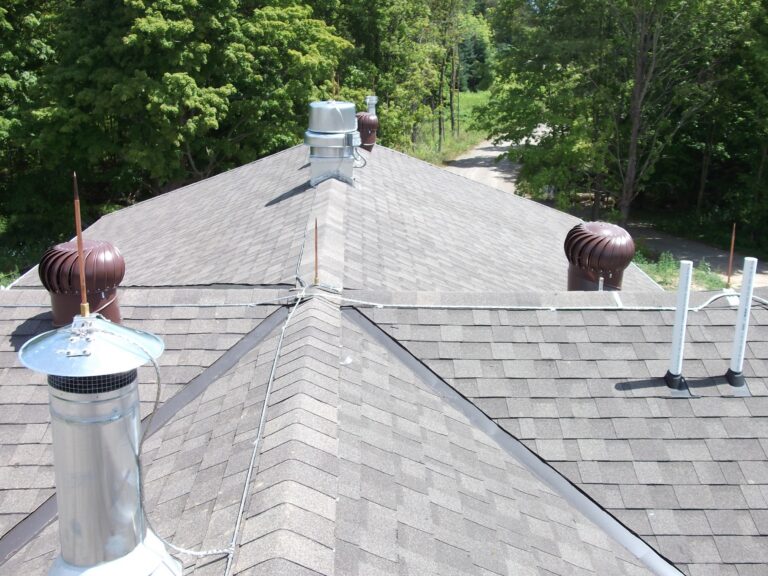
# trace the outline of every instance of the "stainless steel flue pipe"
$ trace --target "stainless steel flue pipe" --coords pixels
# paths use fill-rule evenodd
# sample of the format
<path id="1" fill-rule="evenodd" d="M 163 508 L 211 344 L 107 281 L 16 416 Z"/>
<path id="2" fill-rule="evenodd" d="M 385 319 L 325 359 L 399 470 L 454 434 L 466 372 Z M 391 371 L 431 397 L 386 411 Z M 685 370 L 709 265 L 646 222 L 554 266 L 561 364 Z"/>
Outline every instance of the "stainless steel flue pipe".
<path id="1" fill-rule="evenodd" d="M 66 563 L 77 566 L 90 566 L 117 559 L 129 553 L 144 540 L 146 529 L 141 503 L 138 458 L 139 436 L 139 402 L 136 369 L 128 372 L 104 376 L 68 378 L 53 375 L 48 378 L 57 493 L 61 557 Z"/>
<path id="2" fill-rule="evenodd" d="M 49 571 L 50 576 L 181 576 L 181 564 L 167 553 L 163 544 L 147 527 L 142 505 L 139 454 L 139 400 L 136 368 L 162 354 L 164 343 L 154 335 L 115 324 L 99 316 L 76 316 L 72 325 L 35 337 L 22 347 L 18 355 L 25 366 L 48 375 L 59 523 L 60 554 Z"/>

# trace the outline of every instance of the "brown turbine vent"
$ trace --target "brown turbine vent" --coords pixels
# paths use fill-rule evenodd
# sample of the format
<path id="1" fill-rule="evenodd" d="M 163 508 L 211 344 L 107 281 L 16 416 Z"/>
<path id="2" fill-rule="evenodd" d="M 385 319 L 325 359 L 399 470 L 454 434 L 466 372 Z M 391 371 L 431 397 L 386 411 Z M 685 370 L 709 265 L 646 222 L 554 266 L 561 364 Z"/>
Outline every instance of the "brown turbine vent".
<path id="1" fill-rule="evenodd" d="M 602 222 L 590 222 L 580 224 L 571 229 L 567 235 L 564 244 L 564 249 L 570 264 L 568 276 L 568 290 L 598 290 L 600 277 L 604 282 L 604 288 L 608 290 L 621 290 L 623 272 L 631 262 L 635 252 L 634 242 L 628 232 L 619 226 Z"/>
<path id="2" fill-rule="evenodd" d="M 45 252 L 40 262 L 38 270 L 41 282 L 51 295 L 54 326 L 61 326 L 71 323 L 73 317 L 80 312 L 80 280 L 79 261 L 76 242 L 72 241 L 53 246 Z M 93 313 L 100 313 L 110 320 L 119 323 L 121 319 L 117 297 L 117 288 L 125 275 L 125 262 L 118 249 L 108 242 L 97 240 L 84 240 L 84 253 L 87 300 Z"/>
<path id="3" fill-rule="evenodd" d="M 361 147 L 370 152 L 371 152 L 376 142 L 377 132 L 379 125 L 379 121 L 375 109 L 376 104 L 379 99 L 375 96 L 370 96 L 366 97 L 367 112 L 358 112 L 356 115 L 358 128 L 361 138 Z"/>

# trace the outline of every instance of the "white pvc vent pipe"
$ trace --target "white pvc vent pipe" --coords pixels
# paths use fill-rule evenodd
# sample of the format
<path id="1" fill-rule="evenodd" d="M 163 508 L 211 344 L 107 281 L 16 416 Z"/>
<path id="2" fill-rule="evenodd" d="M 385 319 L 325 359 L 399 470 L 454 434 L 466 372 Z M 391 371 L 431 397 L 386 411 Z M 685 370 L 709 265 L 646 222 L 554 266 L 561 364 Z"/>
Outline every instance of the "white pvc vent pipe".
<path id="1" fill-rule="evenodd" d="M 692 272 L 692 262 L 688 260 L 681 260 L 680 266 L 679 280 L 677 302 L 669 368 L 665 376 L 665 381 L 670 388 L 681 389 L 685 387 L 685 380 L 682 376 L 682 367 L 684 355 L 684 349 Z"/>
<path id="2" fill-rule="evenodd" d="M 739 387 L 744 386 L 746 382 L 743 376 L 743 367 L 748 334 L 749 322 L 757 262 L 757 258 L 747 257 L 744 261 L 742 285 L 730 366 L 726 374 L 726 378 L 731 385 Z"/>

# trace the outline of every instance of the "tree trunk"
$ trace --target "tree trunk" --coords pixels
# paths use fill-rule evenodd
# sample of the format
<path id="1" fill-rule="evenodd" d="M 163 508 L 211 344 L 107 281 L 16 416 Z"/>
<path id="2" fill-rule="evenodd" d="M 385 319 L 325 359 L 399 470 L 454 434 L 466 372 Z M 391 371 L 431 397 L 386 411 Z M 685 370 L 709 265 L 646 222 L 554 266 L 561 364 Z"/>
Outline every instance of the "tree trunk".
<path id="1" fill-rule="evenodd" d="M 756 205 L 759 206 L 763 195 L 763 181 L 765 165 L 768 160 L 768 143 L 764 142 L 761 145 L 761 152 L 760 161 L 757 173 L 757 187 L 755 197 Z"/>
<path id="2" fill-rule="evenodd" d="M 708 174 L 711 160 L 714 136 L 714 126 L 711 126 L 709 132 L 702 159 L 698 192 L 697 196 L 696 213 L 698 219 L 700 219 L 702 215 L 705 191 L 708 178 Z"/>
<path id="3" fill-rule="evenodd" d="M 456 98 L 456 134 L 458 138 L 460 131 L 460 85 L 457 89 Z M 460 66 L 461 62 L 460 59 L 457 59 L 457 78 L 460 78 Z"/>
<path id="4" fill-rule="evenodd" d="M 444 139 L 444 133 L 445 129 L 444 124 L 444 90 L 445 72 L 447 56 L 443 58 L 443 61 L 440 68 L 440 75 L 438 93 L 438 152 L 441 152 Z"/>
<path id="5" fill-rule="evenodd" d="M 621 214 L 621 225 L 626 226 L 629 216 L 631 204 L 638 192 L 639 141 L 642 129 L 642 109 L 647 85 L 650 80 L 647 75 L 648 63 L 649 33 L 647 15 L 641 8 L 636 16 L 637 32 L 637 42 L 635 56 L 634 78 L 630 104 L 630 131 L 627 156 L 627 167 L 624 175 L 619 206 Z"/>
<path id="6" fill-rule="evenodd" d="M 604 174 L 598 174 L 594 177 L 593 184 L 593 202 L 591 212 L 591 219 L 595 221 L 599 220 L 604 188 Z"/>
<path id="7" fill-rule="evenodd" d="M 457 76 L 456 53 L 456 47 L 452 47 L 451 66 L 451 75 L 450 98 L 450 110 L 451 132 L 454 137 L 456 134 L 456 129 L 455 96 L 455 91 Z"/>

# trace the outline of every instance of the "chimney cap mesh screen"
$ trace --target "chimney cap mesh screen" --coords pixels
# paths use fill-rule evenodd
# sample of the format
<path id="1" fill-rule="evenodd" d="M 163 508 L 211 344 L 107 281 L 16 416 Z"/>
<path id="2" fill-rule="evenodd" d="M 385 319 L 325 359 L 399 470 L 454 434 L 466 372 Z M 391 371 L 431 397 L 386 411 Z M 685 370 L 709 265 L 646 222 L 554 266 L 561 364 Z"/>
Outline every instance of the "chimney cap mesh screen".
<path id="1" fill-rule="evenodd" d="M 75 377 L 48 375 L 48 383 L 51 387 L 63 392 L 81 394 L 95 394 L 111 392 L 124 387 L 132 383 L 137 377 L 137 370 L 135 369 L 126 372 L 96 376 Z"/>

